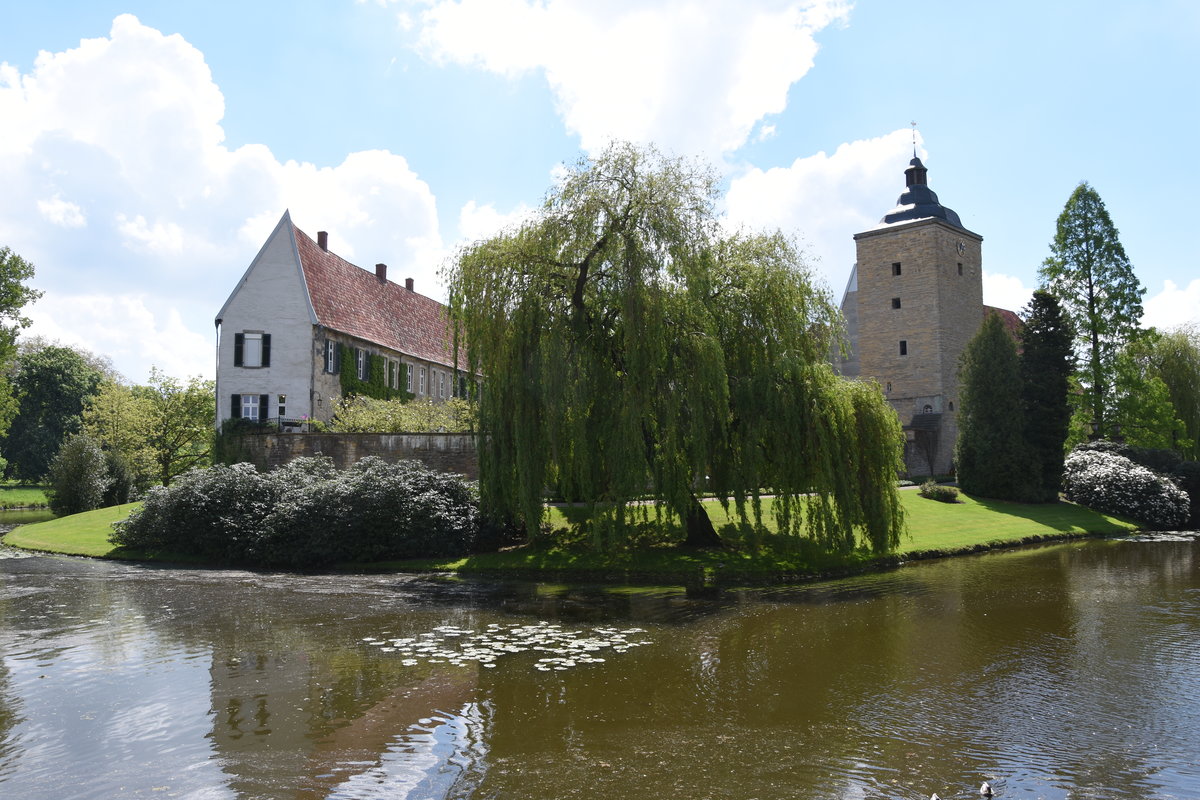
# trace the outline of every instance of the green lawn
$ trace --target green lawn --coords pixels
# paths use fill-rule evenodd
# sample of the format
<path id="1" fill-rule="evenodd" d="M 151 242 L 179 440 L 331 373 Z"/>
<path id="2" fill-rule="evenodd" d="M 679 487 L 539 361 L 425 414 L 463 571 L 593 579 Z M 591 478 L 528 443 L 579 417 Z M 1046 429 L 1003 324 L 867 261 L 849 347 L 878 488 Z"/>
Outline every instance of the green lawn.
<path id="1" fill-rule="evenodd" d="M 125 519 L 138 504 L 130 503 L 22 526 L 17 528 L 4 537 L 5 544 L 26 549 L 96 557 L 117 557 L 115 547 L 106 540 L 113 522 Z"/>
<path id="2" fill-rule="evenodd" d="M 397 571 L 430 570 L 501 576 L 585 580 L 753 583 L 856 570 L 878 560 L 862 551 L 836 557 L 818 552 L 806 541 L 766 534 L 756 538 L 742 535 L 716 502 L 708 506 L 715 525 L 734 546 L 720 551 L 688 551 L 646 536 L 612 552 L 597 552 L 588 546 L 586 535 L 570 527 L 584 512 L 577 508 L 550 508 L 549 521 L 561 530 L 539 545 L 456 559 L 436 559 L 343 566 Z M 1136 524 L 1070 504 L 1029 505 L 963 497 L 959 503 L 947 504 L 921 498 L 914 490 L 901 491 L 909 529 L 897 552 L 883 559 L 884 564 L 915 557 L 955 553 L 1073 535 L 1126 533 L 1136 528 Z M 127 517 L 135 503 L 23 526 L 6 536 L 4 543 L 22 548 L 78 555 L 145 560 L 196 561 L 167 554 L 150 554 L 117 549 L 106 540 L 113 522 Z M 763 512 L 769 520 L 769 500 Z"/>
<path id="3" fill-rule="evenodd" d="M 23 484 L 15 482 L 0 482 L 0 509 L 46 507 L 47 499 L 43 486 L 32 484 Z"/>

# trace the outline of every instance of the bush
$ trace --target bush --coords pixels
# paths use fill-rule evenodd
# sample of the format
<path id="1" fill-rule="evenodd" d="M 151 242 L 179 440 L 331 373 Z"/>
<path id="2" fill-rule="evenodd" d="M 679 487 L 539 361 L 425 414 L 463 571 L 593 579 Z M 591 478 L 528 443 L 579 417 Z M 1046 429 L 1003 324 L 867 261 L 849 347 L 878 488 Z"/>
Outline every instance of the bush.
<path id="1" fill-rule="evenodd" d="M 947 503 L 954 503 L 958 502 L 958 491 L 955 487 L 939 485 L 934 480 L 930 479 L 923 483 L 918 491 L 921 496 L 930 499 Z"/>
<path id="2" fill-rule="evenodd" d="M 118 451 L 108 450 L 105 454 L 106 469 L 110 480 L 109 486 L 105 491 L 102 503 L 105 507 L 124 504 L 129 502 L 136 496 L 138 479 L 128 461 Z"/>
<path id="3" fill-rule="evenodd" d="M 58 517 L 74 514 L 102 507 L 106 491 L 112 483 L 105 456 L 94 440 L 83 434 L 76 434 L 67 439 L 51 461 L 47 494 L 50 507 Z"/>
<path id="4" fill-rule="evenodd" d="M 260 474 L 250 463 L 191 471 L 168 489 L 154 488 L 141 510 L 119 525 L 111 540 L 124 546 L 161 549 L 241 563 L 309 568 L 347 561 L 358 562 L 465 554 L 478 544 L 490 544 L 495 535 L 481 523 L 477 498 L 471 486 L 457 476 L 438 473 L 415 461 L 389 464 L 375 457 L 364 459 L 345 471 L 337 471 L 327 457 L 297 459 L 272 473 Z"/>
<path id="5" fill-rule="evenodd" d="M 1187 461 L 1181 463 L 1172 471 L 1171 476 L 1177 485 L 1187 493 L 1190 499 L 1190 514 L 1187 524 L 1190 529 L 1200 529 L 1200 461 Z"/>
<path id="6" fill-rule="evenodd" d="M 1114 442 L 1106 440 L 1099 440 L 1078 445 L 1074 449 L 1079 452 L 1096 451 L 1115 454 L 1125 458 L 1156 473 L 1163 474 L 1170 473 L 1180 466 L 1182 459 L 1179 453 L 1173 450 L 1137 447 L 1121 442 Z"/>
<path id="7" fill-rule="evenodd" d="M 1170 480 L 1116 453 L 1094 448 L 1077 448 L 1065 459 L 1063 488 L 1068 499 L 1098 511 L 1132 517 L 1152 529 L 1163 530 L 1177 529 L 1187 521 L 1189 514 L 1189 496 Z"/>

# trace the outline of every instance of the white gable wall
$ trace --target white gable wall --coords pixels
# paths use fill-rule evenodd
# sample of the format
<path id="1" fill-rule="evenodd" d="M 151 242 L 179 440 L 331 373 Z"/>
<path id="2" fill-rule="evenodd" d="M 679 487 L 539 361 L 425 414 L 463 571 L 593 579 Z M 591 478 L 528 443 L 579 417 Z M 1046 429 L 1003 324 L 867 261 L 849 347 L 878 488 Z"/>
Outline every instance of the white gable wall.
<path id="1" fill-rule="evenodd" d="M 217 425 L 232 416 L 231 399 L 232 394 L 270 395 L 266 418 L 273 419 L 278 416 L 279 395 L 286 396 L 286 418 L 312 417 L 313 326 L 315 321 L 299 264 L 289 217 L 286 213 L 227 301 L 219 319 L 217 386 Z M 234 367 L 235 334 L 248 331 L 271 334 L 270 367 Z"/>

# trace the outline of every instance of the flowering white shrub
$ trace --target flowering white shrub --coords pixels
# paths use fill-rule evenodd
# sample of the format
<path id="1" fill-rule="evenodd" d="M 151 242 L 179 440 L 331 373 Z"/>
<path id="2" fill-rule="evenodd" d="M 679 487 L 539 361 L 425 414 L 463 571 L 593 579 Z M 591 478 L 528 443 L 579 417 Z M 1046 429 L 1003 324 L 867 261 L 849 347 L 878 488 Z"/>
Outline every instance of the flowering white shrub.
<path id="1" fill-rule="evenodd" d="M 1151 528 L 1161 530 L 1177 529 L 1189 519 L 1190 506 L 1188 495 L 1170 480 L 1136 464 L 1127 458 L 1110 452 L 1077 450 L 1069 454 L 1064 464 L 1063 490 L 1068 499 L 1095 510 L 1127 516 L 1140 521 Z"/>

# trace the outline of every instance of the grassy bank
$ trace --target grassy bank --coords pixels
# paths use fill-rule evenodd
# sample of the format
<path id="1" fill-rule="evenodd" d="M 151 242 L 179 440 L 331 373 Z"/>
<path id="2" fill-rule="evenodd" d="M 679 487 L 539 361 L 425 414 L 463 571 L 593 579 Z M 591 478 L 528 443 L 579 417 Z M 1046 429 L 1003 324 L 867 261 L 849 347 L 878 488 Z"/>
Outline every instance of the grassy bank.
<path id="1" fill-rule="evenodd" d="M 715 502 L 708 507 L 711 518 L 731 547 L 721 551 L 687 551 L 650 537 L 635 538 L 630 545 L 607 553 L 590 548 L 579 526 L 581 510 L 551 508 L 550 523 L 559 531 L 536 545 L 454 559 L 430 559 L 362 565 L 342 565 L 348 569 L 455 572 L 466 575 L 567 580 L 724 584 L 767 583 L 851 572 L 910 560 L 1045 540 L 1096 534 L 1120 534 L 1136 529 L 1133 523 L 1070 504 L 1030 505 L 964 497 L 960 503 L 946 504 L 921 498 L 914 490 L 901 492 L 910 530 L 897 552 L 881 559 L 859 552 L 838 556 L 818 552 L 804 541 L 767 534 L 756 536 L 736 525 Z M 196 561 L 167 554 L 143 553 L 116 548 L 107 541 L 112 522 L 126 517 L 136 503 L 20 527 L 5 538 L 6 544 L 27 549 L 96 557 L 167 561 Z"/>
<path id="2" fill-rule="evenodd" d="M 13 481 L 14 482 L 0 482 L 0 509 L 45 508 L 48 504 L 44 487 L 36 484 L 25 484 Z"/>

